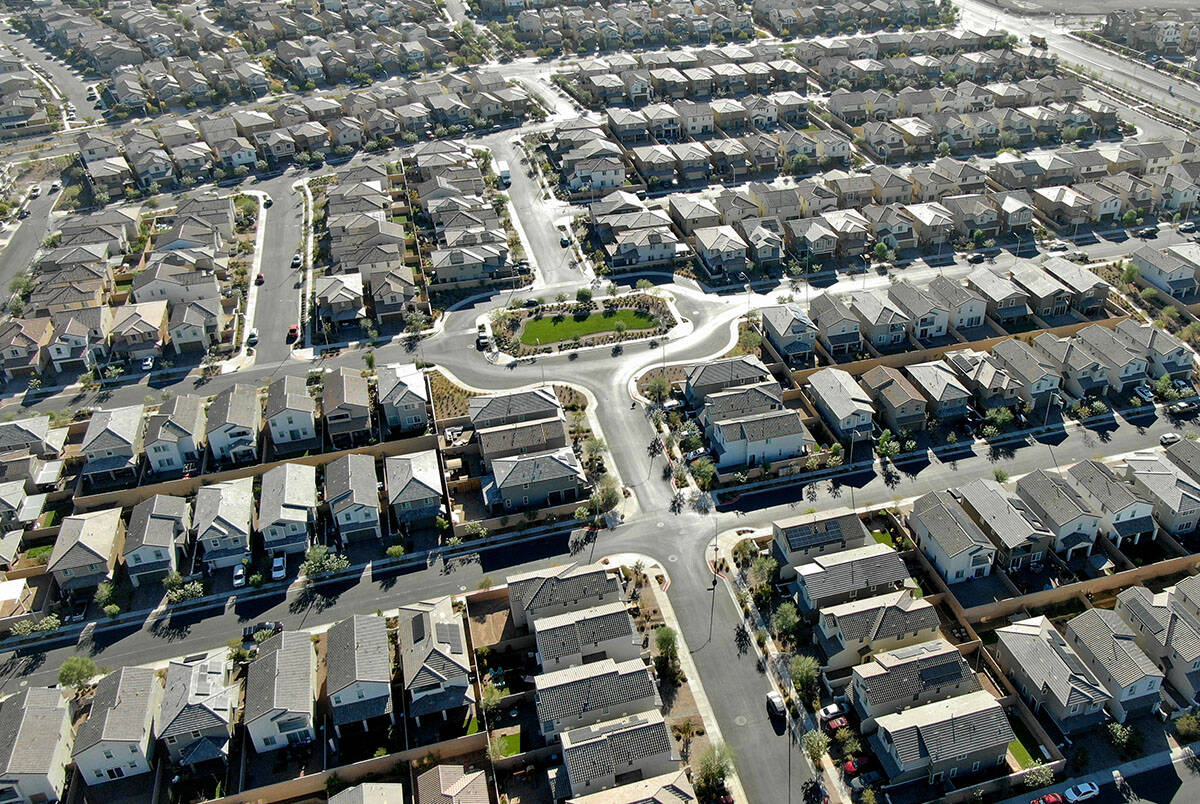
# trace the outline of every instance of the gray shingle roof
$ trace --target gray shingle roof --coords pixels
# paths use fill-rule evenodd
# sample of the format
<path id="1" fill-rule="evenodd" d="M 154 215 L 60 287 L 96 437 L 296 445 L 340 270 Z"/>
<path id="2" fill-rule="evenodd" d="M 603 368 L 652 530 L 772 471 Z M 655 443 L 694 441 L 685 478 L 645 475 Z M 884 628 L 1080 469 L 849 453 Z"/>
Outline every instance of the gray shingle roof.
<path id="1" fill-rule="evenodd" d="M 826 368 L 813 373 L 808 377 L 808 383 L 814 396 L 821 400 L 832 412 L 840 420 L 857 413 L 864 413 L 870 416 L 874 416 L 874 409 L 867 393 L 858 385 L 848 373 L 840 369 Z"/>
<path id="2" fill-rule="evenodd" d="M 112 555 L 121 520 L 121 509 L 115 508 L 76 514 L 63 519 L 47 567 L 52 571 L 77 568 L 96 563 L 103 563 Z"/>
<path id="3" fill-rule="evenodd" d="M 304 379 L 294 375 L 286 375 L 269 384 L 265 410 L 265 415 L 270 418 L 286 410 L 301 411 L 311 413 L 315 412 L 316 404 L 314 399 L 309 395 Z"/>
<path id="4" fill-rule="evenodd" d="M 958 756 L 993 749 L 999 754 L 1015 737 L 1004 710 L 991 694 L 983 690 L 881 717 L 877 721 L 879 730 L 889 735 L 897 758 L 905 767 L 921 763 L 936 764 L 949 761 Z"/>
<path id="5" fill-rule="evenodd" d="M 468 415 L 474 427 L 489 427 L 519 421 L 525 421 L 544 418 L 555 418 L 563 415 L 561 405 L 551 389 L 539 388 L 535 389 L 492 396 L 471 397 L 468 404 Z"/>
<path id="6" fill-rule="evenodd" d="M 1040 693 L 1052 695 L 1063 708 L 1107 702 L 1109 696 L 1094 674 L 1082 661 L 1046 617 L 1034 617 L 1016 622 L 996 630 L 999 644 L 1005 648 L 1037 687 Z"/>
<path id="7" fill-rule="evenodd" d="M 151 707 L 154 703 L 155 671 L 149 668 L 123 667 L 100 680 L 96 688 L 89 717 L 78 727 L 72 756 L 77 756 L 86 749 L 108 740 L 140 742 L 148 738 L 147 724 Z"/>
<path id="8" fill-rule="evenodd" d="M 439 681 L 443 682 L 469 675 L 470 668 L 461 616 L 454 612 L 450 597 L 420 602 L 402 607 L 399 612 L 398 638 L 405 686 L 410 689 Z"/>
<path id="9" fill-rule="evenodd" d="M 379 682 L 387 685 L 388 694 L 370 699 L 356 700 L 333 705 L 335 723 L 355 722 L 379 715 L 389 714 L 392 710 L 390 687 L 392 676 L 392 663 L 386 624 L 382 617 L 355 615 L 329 628 L 327 635 L 326 665 L 327 669 L 326 692 L 331 696 L 345 689 L 354 682 Z"/>
<path id="10" fill-rule="evenodd" d="M 643 713 L 569 731 L 562 735 L 563 760 L 573 788 L 582 789 L 590 782 L 612 776 L 638 764 L 639 760 L 670 752 L 672 741 L 661 713 L 655 709 Z"/>
<path id="11" fill-rule="evenodd" d="M 973 551 L 978 548 L 992 549 L 993 545 L 978 526 L 949 492 L 941 491 L 924 495 L 914 502 L 911 517 L 920 521 L 929 532 L 931 538 L 935 539 L 949 557 L 955 556 L 966 551 Z"/>
<path id="12" fill-rule="evenodd" d="M 191 436 L 199 445 L 204 442 L 206 415 L 203 400 L 200 396 L 186 394 L 173 397 L 162 404 L 157 411 L 148 418 L 145 431 L 144 442 L 149 445 L 159 441 L 177 442 L 184 437 Z"/>
<path id="13" fill-rule="evenodd" d="M 1080 486 L 1097 499 L 1104 510 L 1110 513 L 1118 513 L 1135 504 L 1148 502 L 1131 484 L 1118 478 L 1109 467 L 1095 460 L 1086 460 L 1072 466 L 1068 471 L 1068 475 Z"/>
<path id="14" fill-rule="evenodd" d="M 309 517 L 313 516 L 316 503 L 315 467 L 296 463 L 286 463 L 272 468 L 263 474 L 260 487 L 258 524 L 260 529 L 279 522 L 307 522 Z"/>
<path id="15" fill-rule="evenodd" d="M 217 657 L 195 663 L 169 662 L 165 679 L 163 699 L 159 717 L 156 723 L 157 736 L 161 738 L 188 735 L 194 731 L 204 731 L 220 726 L 229 727 L 238 687 L 226 683 L 227 669 L 223 658 Z"/>
<path id="16" fill-rule="evenodd" d="M 190 513 L 188 503 L 184 498 L 161 494 L 157 494 L 134 506 L 131 512 L 123 550 L 127 554 L 141 546 L 151 546 L 169 549 L 175 546 L 177 535 L 182 535 L 190 524 Z"/>
<path id="17" fill-rule="evenodd" d="M 1090 514 L 1089 510 L 1081 495 L 1060 476 L 1050 474 L 1043 470 L 1036 470 L 1018 480 L 1016 488 L 1019 495 L 1028 502 L 1038 516 L 1056 529 L 1065 526 L 1082 514 Z"/>
<path id="18" fill-rule="evenodd" d="M 259 656 L 248 666 L 246 674 L 243 719 L 247 724 L 278 709 L 312 715 L 314 704 L 313 674 L 314 664 L 314 650 L 308 633 L 284 631 L 269 638 L 259 647 Z"/>
<path id="19" fill-rule="evenodd" d="M 977 519 L 987 525 L 990 532 L 1007 548 L 1018 548 L 1032 541 L 1051 538 L 1049 532 L 1021 498 L 1010 494 L 993 479 L 977 479 L 958 489 L 958 493 L 963 502 L 974 511 Z"/>
<path id="20" fill-rule="evenodd" d="M 806 443 L 813 443 L 799 413 L 790 409 L 781 409 L 716 422 L 726 443 L 742 441 L 753 442 L 761 442 L 774 438 L 780 438 L 797 435 L 802 435 Z"/>
<path id="21" fill-rule="evenodd" d="M 217 394 L 208 410 L 207 419 L 207 432 L 211 433 L 227 424 L 247 428 L 254 432 L 257 428 L 260 401 L 257 387 L 239 383 Z"/>
<path id="22" fill-rule="evenodd" d="M 852 642 L 872 642 L 878 640 L 892 638 L 904 633 L 938 628 L 939 620 L 936 610 L 927 600 L 914 598 L 906 589 L 821 609 L 820 616 L 823 623 L 831 626 L 836 625 L 845 639 Z"/>
<path id="23" fill-rule="evenodd" d="M 537 618 L 532 624 L 543 663 L 552 663 L 563 657 L 583 652 L 586 648 L 603 642 L 628 636 L 632 641 L 633 637 L 632 621 L 623 602 L 617 601 L 578 611 Z"/>
<path id="24" fill-rule="evenodd" d="M 689 387 L 701 387 L 715 385 L 724 386 L 769 380 L 772 377 L 760 360 L 752 356 L 741 356 L 716 360 L 695 366 L 689 372 L 686 380 Z"/>
<path id="25" fill-rule="evenodd" d="M 899 554 L 889 546 L 877 543 L 818 557 L 811 562 L 797 567 L 797 585 L 807 591 L 808 596 L 819 607 L 825 601 L 849 595 L 869 588 L 901 583 L 909 578 L 909 574 Z"/>
<path id="26" fill-rule="evenodd" d="M 437 765 L 416 778 L 417 800 L 421 804 L 490 804 L 487 775 L 481 770 L 468 773 L 466 766 L 448 765 Z"/>
<path id="27" fill-rule="evenodd" d="M 561 611 L 585 599 L 595 599 L 606 602 L 620 599 L 620 586 L 616 574 L 608 571 L 604 566 L 597 564 L 581 565 L 572 564 L 560 567 L 553 567 L 510 576 L 506 579 L 511 603 L 534 616 L 540 610 L 553 609 Z"/>
<path id="28" fill-rule="evenodd" d="M 496 459 L 493 463 L 492 467 L 497 487 L 530 485 L 554 479 L 574 478 L 578 484 L 586 484 L 586 478 L 577 458 L 570 446 L 554 450 L 526 455 L 516 455 Z"/>
<path id="29" fill-rule="evenodd" d="M 789 552 L 816 548 L 838 544 L 846 548 L 851 548 L 872 542 L 870 534 L 858 516 L 852 513 L 835 516 L 806 514 L 773 522 L 773 530 L 779 532 L 787 544 Z"/>
<path id="30" fill-rule="evenodd" d="M 325 497 L 335 515 L 350 505 L 361 505 L 375 508 L 379 507 L 378 481 L 376 476 L 374 458 L 370 455 L 359 453 L 353 453 L 337 459 L 327 464 L 325 474 Z"/>
<path id="31" fill-rule="evenodd" d="M 32 687 L 20 691 L 0 703 L 0 773 L 7 777 L 23 774 L 36 775 L 50 775 L 55 757 L 55 751 L 61 739 L 69 739 L 69 725 L 64 735 L 67 705 L 58 688 Z"/>
<path id="32" fill-rule="evenodd" d="M 441 497 L 441 475 L 436 450 L 426 450 L 402 456 L 390 456 L 385 461 L 385 471 L 387 491 L 390 504 L 394 505 L 401 502 L 421 501 Z"/>
<path id="33" fill-rule="evenodd" d="M 916 387 L 932 402 L 949 403 L 970 398 L 971 394 L 956 377 L 952 368 L 942 360 L 908 365 L 905 369 Z"/>
<path id="34" fill-rule="evenodd" d="M 1067 634 L 1078 654 L 1091 662 L 1090 666 L 1104 681 L 1106 677 L 1117 687 L 1126 688 L 1146 677 L 1162 678 L 1163 674 L 1153 662 L 1137 644 L 1135 631 L 1115 612 L 1105 609 L 1090 609 L 1073 618 L 1066 624 Z"/>
<path id="35" fill-rule="evenodd" d="M 704 401 L 704 416 L 710 422 L 723 420 L 783 408 L 782 389 L 776 381 L 771 381 L 732 388 L 707 395 Z"/>
<path id="36" fill-rule="evenodd" d="M 607 658 L 600 661 L 543 674 L 534 678 L 539 721 L 556 720 L 581 717 L 586 713 L 609 709 L 655 695 L 655 686 L 648 669 L 641 659 L 632 659 L 619 664 Z"/>
<path id="37" fill-rule="evenodd" d="M 877 654 L 871 660 L 853 668 L 853 688 L 863 688 L 872 707 L 882 708 L 890 704 L 915 700 L 942 687 L 955 687 L 965 685 L 964 690 L 968 692 L 980 689 L 978 679 L 958 649 L 943 639 L 937 639 Z"/>

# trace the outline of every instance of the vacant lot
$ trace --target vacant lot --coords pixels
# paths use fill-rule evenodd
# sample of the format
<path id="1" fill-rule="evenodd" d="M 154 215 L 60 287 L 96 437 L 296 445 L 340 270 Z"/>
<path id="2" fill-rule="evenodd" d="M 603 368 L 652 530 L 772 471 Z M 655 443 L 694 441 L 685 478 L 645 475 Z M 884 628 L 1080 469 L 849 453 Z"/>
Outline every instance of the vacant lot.
<path id="1" fill-rule="evenodd" d="M 652 329 L 658 324 L 657 319 L 647 313 L 630 309 L 623 309 L 610 313 L 594 313 L 582 319 L 572 316 L 560 317 L 547 317 L 527 320 L 519 338 L 524 345 L 548 344 L 596 334 L 614 331 L 619 328 L 630 330 Z"/>

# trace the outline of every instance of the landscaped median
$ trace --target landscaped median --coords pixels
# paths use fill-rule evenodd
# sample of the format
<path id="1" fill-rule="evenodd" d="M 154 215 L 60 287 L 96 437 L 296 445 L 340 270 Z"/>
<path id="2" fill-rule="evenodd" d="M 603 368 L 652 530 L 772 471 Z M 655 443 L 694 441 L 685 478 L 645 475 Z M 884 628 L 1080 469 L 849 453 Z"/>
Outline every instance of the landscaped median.
<path id="1" fill-rule="evenodd" d="M 581 289 L 572 304 L 561 293 L 554 303 L 547 304 L 537 299 L 531 305 L 493 312 L 492 329 L 498 351 L 517 357 L 608 344 L 616 344 L 623 341 L 666 334 L 677 322 L 664 299 L 641 293 L 605 298 L 597 305 L 588 289 Z"/>

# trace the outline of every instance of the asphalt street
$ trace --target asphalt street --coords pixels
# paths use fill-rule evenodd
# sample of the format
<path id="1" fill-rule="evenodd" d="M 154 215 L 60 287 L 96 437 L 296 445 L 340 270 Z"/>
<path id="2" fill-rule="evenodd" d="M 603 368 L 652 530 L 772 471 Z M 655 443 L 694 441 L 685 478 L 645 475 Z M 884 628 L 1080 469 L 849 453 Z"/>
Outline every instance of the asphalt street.
<path id="1" fill-rule="evenodd" d="M 299 250 L 303 229 L 303 202 L 301 194 L 291 189 L 291 185 L 302 176 L 296 171 L 289 170 L 282 175 L 264 182 L 249 182 L 244 187 L 266 193 L 273 201 L 272 206 L 264 210 L 266 229 L 263 242 L 263 252 L 259 268 L 265 282 L 257 288 L 253 326 L 259 330 L 259 343 L 256 349 L 256 360 L 259 365 L 277 364 L 290 358 L 292 345 L 286 341 L 288 327 L 300 321 L 300 299 L 302 291 L 303 269 L 292 268 L 292 257 Z"/>
<path id="2" fill-rule="evenodd" d="M 42 196 L 29 201 L 29 216 L 24 219 L 18 219 L 16 227 L 7 244 L 0 253 L 0 292 L 6 293 L 13 280 L 29 266 L 49 231 L 51 211 L 59 194 L 49 191 L 49 182 L 42 182 Z"/>

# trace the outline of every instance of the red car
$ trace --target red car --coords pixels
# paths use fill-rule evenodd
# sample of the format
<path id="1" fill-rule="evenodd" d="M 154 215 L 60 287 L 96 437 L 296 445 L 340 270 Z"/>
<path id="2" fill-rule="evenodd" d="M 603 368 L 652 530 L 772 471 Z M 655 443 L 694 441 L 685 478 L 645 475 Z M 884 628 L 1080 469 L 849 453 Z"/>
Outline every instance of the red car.
<path id="1" fill-rule="evenodd" d="M 844 773 L 848 775 L 852 775 L 857 773 L 870 766 L 873 762 L 873 758 L 869 756 L 852 757 L 844 763 L 843 768 Z"/>
<path id="2" fill-rule="evenodd" d="M 844 717 L 837 717 L 827 722 L 826 726 L 831 732 L 835 732 L 842 728 L 849 728 L 848 720 Z"/>
<path id="3" fill-rule="evenodd" d="M 299 332 L 298 325 L 294 324 L 288 328 L 287 337 L 287 341 L 293 341 L 298 338 Z"/>
<path id="4" fill-rule="evenodd" d="M 1058 793 L 1049 793 L 1031 801 L 1031 804 L 1063 804 L 1064 800 L 1062 795 Z"/>
<path id="5" fill-rule="evenodd" d="M 255 285 L 260 285 L 265 282 L 265 278 L 262 273 L 258 273 L 255 280 Z"/>

